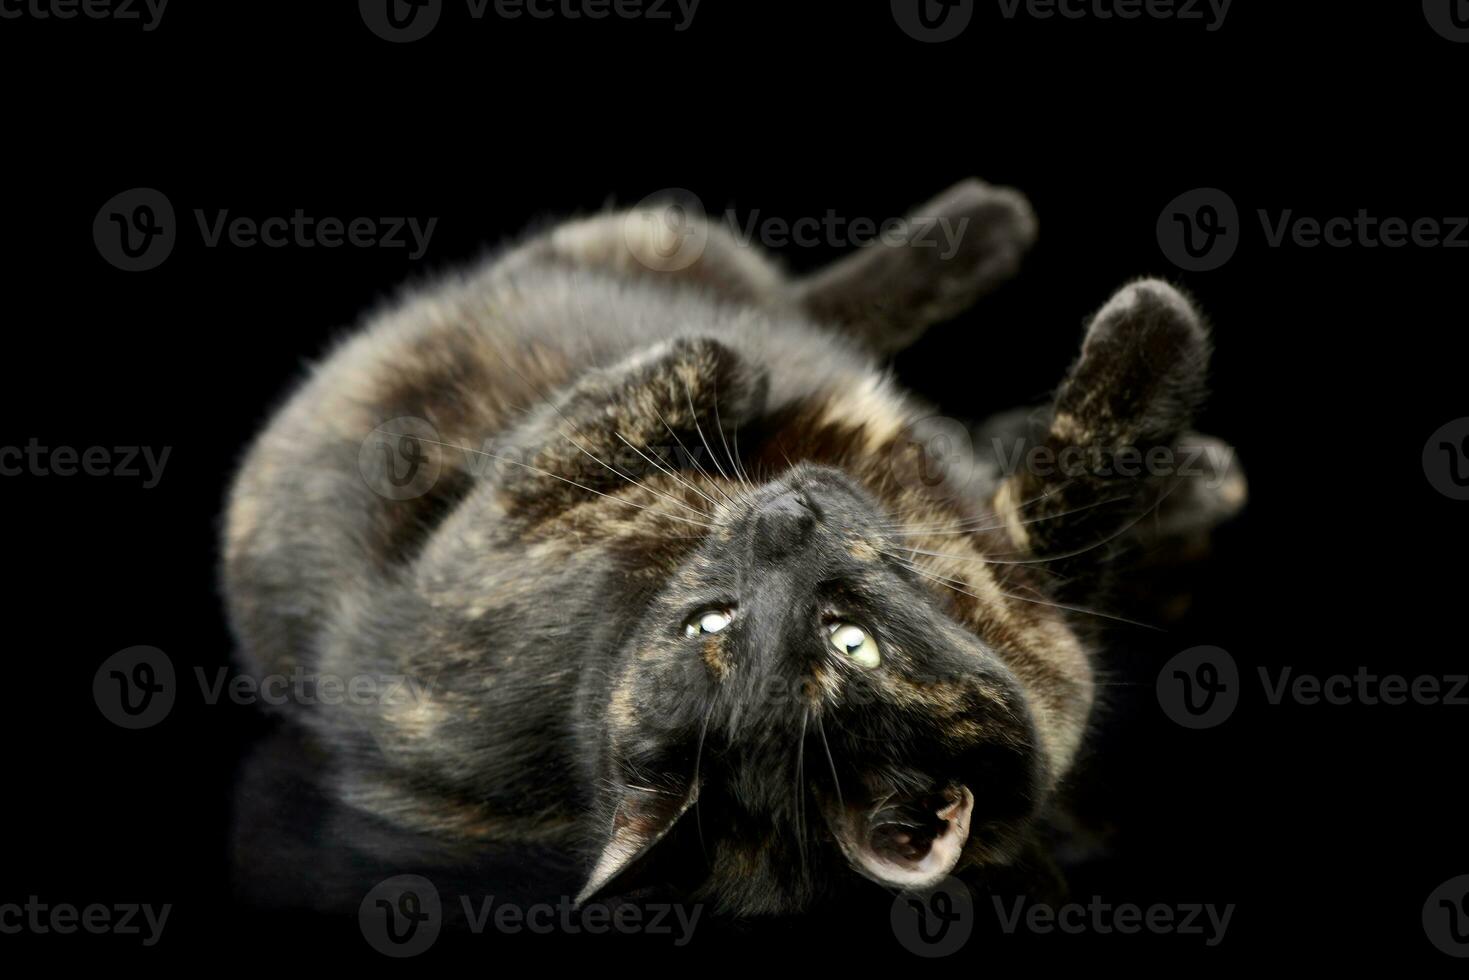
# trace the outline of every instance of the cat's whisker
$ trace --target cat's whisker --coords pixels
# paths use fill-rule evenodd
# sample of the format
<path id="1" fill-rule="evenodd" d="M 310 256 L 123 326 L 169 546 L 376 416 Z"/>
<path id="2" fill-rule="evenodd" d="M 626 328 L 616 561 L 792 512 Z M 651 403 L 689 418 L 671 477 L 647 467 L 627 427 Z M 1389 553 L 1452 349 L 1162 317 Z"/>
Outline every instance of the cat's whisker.
<path id="1" fill-rule="evenodd" d="M 909 549 L 914 553 L 941 558 L 998 565 L 1033 565 L 1046 564 L 1078 557 L 1106 544 L 1124 535 L 1159 508 L 1166 498 L 1174 492 L 1180 484 L 1175 483 L 1147 508 L 1131 520 L 1101 539 L 1082 548 L 1065 553 L 1038 558 L 1022 559 L 1009 559 L 1004 557 L 956 555 L 919 549 Z M 1024 552 L 1007 552 L 1002 555 L 1019 554 Z"/>
<path id="2" fill-rule="evenodd" d="M 683 480 L 671 469 L 666 468 L 654 459 L 645 454 L 619 432 L 615 432 L 616 437 L 651 465 L 701 497 L 717 508 L 719 503 L 704 493 L 695 486 Z"/>
<path id="3" fill-rule="evenodd" d="M 1144 622 L 1080 606 L 1070 605 L 1042 599 L 1032 598 L 1001 591 L 999 594 L 1011 599 L 1055 608 L 1063 610 L 1110 620 L 1158 632 L 1166 632 L 1162 627 Z"/>
<path id="4" fill-rule="evenodd" d="M 620 497 L 597 490 L 532 465 L 500 455 L 453 444 L 430 439 L 417 435 L 411 435 L 414 439 L 447 448 L 482 456 L 525 468 L 532 471 L 613 501 L 651 513 L 658 517 L 703 527 L 713 530 L 722 530 L 723 524 L 708 523 L 685 518 L 626 500 Z M 394 433 L 385 433 L 389 435 L 403 435 Z"/>
<path id="5" fill-rule="evenodd" d="M 739 462 L 729 444 L 720 415 L 718 404 L 718 395 L 716 390 L 713 395 L 713 405 L 715 416 L 715 422 L 727 457 L 740 485 L 750 491 L 755 489 L 742 472 Z M 748 494 L 741 494 L 748 504 L 752 501 Z"/>
<path id="6" fill-rule="evenodd" d="M 720 697 L 721 690 L 717 688 L 704 714 L 696 747 L 692 784 L 694 791 L 699 794 L 695 797 L 694 806 L 696 827 L 701 849 L 707 864 L 709 857 L 703 830 L 699 798 L 703 795 L 699 792 L 702 755 L 707 733 L 713 713 Z"/>
<path id="7" fill-rule="evenodd" d="M 960 534 L 974 534 L 989 531 L 1003 530 L 1011 524 L 1001 523 L 972 528 L 930 531 L 920 530 L 886 530 L 887 535 L 898 537 L 946 536 Z M 1056 513 L 1014 522 L 1017 526 L 1025 526 L 1076 514 L 1098 507 L 1127 500 L 1127 496 L 1117 496 Z"/>
<path id="8" fill-rule="evenodd" d="M 900 522 L 892 522 L 880 525 L 888 529 L 899 528 L 907 530 L 917 530 L 931 528 L 946 529 L 978 521 L 989 520 L 994 515 L 984 515 L 953 522 L 949 521 L 923 522 L 907 524 Z M 1075 478 L 1069 478 L 1031 498 L 1014 505 L 1017 513 L 1063 490 L 1073 482 Z"/>
<path id="9" fill-rule="evenodd" d="M 735 484 L 734 491 L 748 507 L 749 501 L 742 494 L 736 482 L 725 471 L 712 447 L 706 437 L 700 424 L 690 389 L 686 380 L 680 378 L 685 388 L 686 396 L 692 419 L 697 433 L 711 461 L 722 478 L 728 483 Z"/>
<path id="10" fill-rule="evenodd" d="M 732 434 L 734 449 L 732 460 L 739 469 L 741 476 L 752 490 L 756 489 L 758 483 L 751 479 L 748 472 L 745 468 L 741 459 L 738 437 L 739 435 L 739 427 L 737 423 L 732 430 Z M 716 413 L 717 411 L 717 400 L 716 402 Z"/>
<path id="11" fill-rule="evenodd" d="M 737 506 L 735 502 L 724 489 L 698 461 L 696 457 L 689 451 L 672 427 L 658 410 L 654 406 L 653 411 L 685 456 L 697 471 L 709 481 L 709 486 L 722 496 L 728 505 Z"/>
<path id="12" fill-rule="evenodd" d="M 607 463 L 599 458 L 566 434 L 558 431 L 561 436 L 590 458 L 630 484 L 656 496 L 663 498 L 686 511 L 704 516 L 709 516 L 671 495 L 655 489 L 644 484 Z"/>
<path id="13" fill-rule="evenodd" d="M 1060 609 L 1076 613 L 1119 622 L 1143 628 L 1163 632 L 1162 628 L 1155 625 L 1100 611 L 1079 606 L 1069 605 L 1041 599 L 1031 598 L 1002 591 L 996 591 L 998 595 L 1011 599 Z M 955 591 L 983 601 L 983 597 L 958 586 L 960 581 L 931 572 L 918 565 L 889 554 L 893 558 L 915 573 Z"/>
<path id="14" fill-rule="evenodd" d="M 824 724 L 821 714 L 818 713 L 816 717 L 818 730 L 824 747 L 826 756 L 833 780 L 835 790 L 841 810 L 845 812 L 845 804 L 834 760 L 824 728 Z"/>
<path id="15" fill-rule="evenodd" d="M 805 839 L 806 835 L 805 822 L 805 807 L 806 789 L 804 783 L 804 747 L 810 711 L 809 705 L 803 709 L 800 733 L 797 743 L 797 754 L 795 776 L 795 787 L 797 807 L 797 824 L 796 831 L 798 850 L 803 870 L 806 866 Z"/>

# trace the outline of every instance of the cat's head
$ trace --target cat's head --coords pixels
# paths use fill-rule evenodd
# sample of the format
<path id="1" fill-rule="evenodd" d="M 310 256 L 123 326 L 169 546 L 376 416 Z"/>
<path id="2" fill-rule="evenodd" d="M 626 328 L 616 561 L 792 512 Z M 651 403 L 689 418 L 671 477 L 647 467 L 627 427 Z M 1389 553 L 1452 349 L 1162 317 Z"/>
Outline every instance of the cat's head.
<path id="1" fill-rule="evenodd" d="M 853 873 L 899 889 L 922 890 L 960 867 L 1008 863 L 1078 750 L 1093 699 L 1092 665 L 1067 609 L 1097 575 L 1107 544 L 1154 506 L 1178 481 L 1117 466 L 1119 450 L 1142 453 L 1175 445 L 1198 402 L 1208 353 L 1207 334 L 1186 299 L 1161 282 L 1141 282 L 1122 291 L 1095 316 L 1078 359 L 1058 391 L 1041 448 L 1057 459 L 1074 449 L 1071 464 L 1019 467 L 971 498 L 920 472 L 932 462 L 906 435 L 915 410 L 887 388 L 827 393 L 768 421 L 754 456 L 771 476 L 754 480 L 734 461 L 709 514 L 713 528 L 692 536 L 622 638 L 604 722 L 598 789 L 608 829 L 582 898 L 663 855 L 719 906 L 742 914 L 794 910 Z"/>

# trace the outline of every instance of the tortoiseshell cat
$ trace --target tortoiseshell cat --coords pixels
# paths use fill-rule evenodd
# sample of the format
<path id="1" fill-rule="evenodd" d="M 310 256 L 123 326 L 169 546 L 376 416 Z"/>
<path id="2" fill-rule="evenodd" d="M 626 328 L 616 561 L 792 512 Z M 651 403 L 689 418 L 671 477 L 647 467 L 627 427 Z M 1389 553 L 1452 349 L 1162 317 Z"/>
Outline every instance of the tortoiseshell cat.
<path id="1" fill-rule="evenodd" d="M 789 279 L 759 252 L 690 213 L 679 224 L 658 208 L 568 222 L 477 269 L 406 297 L 336 349 L 279 413 L 244 460 L 228 509 L 223 578 L 245 665 L 256 674 L 413 678 L 411 696 L 321 699 L 292 713 L 331 753 L 338 799 L 396 826 L 471 849 L 482 841 L 548 841 L 585 850 L 585 899 L 650 871 L 737 915 L 795 911 L 866 878 L 900 889 L 922 889 L 954 871 L 1003 867 L 1020 859 L 1078 753 L 1094 702 L 1094 670 L 1079 604 L 1100 593 L 1139 520 L 1162 502 L 1175 538 L 1198 534 L 1239 503 L 1185 480 L 1119 474 L 1103 467 L 935 475 L 921 439 L 925 411 L 877 363 L 1012 274 L 1035 234 L 1030 208 L 1018 193 L 969 180 L 914 212 L 963 231 L 951 257 L 916 240 L 871 246 L 810 277 Z M 1164 282 L 1128 284 L 1099 310 L 1041 428 L 1041 449 L 1091 460 L 1176 446 L 1201 400 L 1210 341 L 1190 302 Z"/>

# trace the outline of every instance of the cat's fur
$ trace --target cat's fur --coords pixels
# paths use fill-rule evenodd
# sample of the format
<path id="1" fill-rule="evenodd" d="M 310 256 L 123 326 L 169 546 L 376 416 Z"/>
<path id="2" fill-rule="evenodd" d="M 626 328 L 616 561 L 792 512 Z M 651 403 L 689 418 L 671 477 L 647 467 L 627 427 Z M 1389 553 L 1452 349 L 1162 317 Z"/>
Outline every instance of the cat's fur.
<path id="1" fill-rule="evenodd" d="M 960 870 L 1015 862 L 1079 751 L 1095 695 L 1092 661 L 1072 605 L 1096 592 L 1128 529 L 1177 483 L 1083 472 L 935 480 L 914 428 L 927 414 L 877 363 L 1012 274 L 1035 231 L 1023 197 L 971 180 L 915 211 L 920 219 L 967 219 L 961 250 L 949 259 L 918 244 L 876 245 L 806 279 L 790 279 L 760 253 L 691 214 L 672 225 L 658 208 L 568 222 L 475 270 L 407 296 L 333 351 L 277 415 L 244 460 L 228 506 L 223 580 L 243 659 L 251 672 L 340 679 L 409 678 L 370 697 L 314 697 L 291 714 L 330 750 L 338 798 L 392 824 L 472 850 L 479 842 L 521 840 L 584 848 L 588 895 L 651 870 L 738 914 L 796 910 L 865 876 L 902 887 L 941 865 L 938 840 L 892 862 L 870 834 L 914 821 L 956 846 Z M 1184 435 L 1201 397 L 1210 341 L 1190 302 L 1164 282 L 1140 280 L 1102 306 L 1040 432 L 1049 451 L 1171 447 Z M 863 668 L 833 651 L 826 622 L 859 623 L 882 649 L 881 665 Z M 1172 502 L 1173 519 L 1190 534 L 1219 518 L 1220 505 L 1192 485 Z M 705 608 L 735 610 L 725 631 L 689 637 L 684 624 Z"/>

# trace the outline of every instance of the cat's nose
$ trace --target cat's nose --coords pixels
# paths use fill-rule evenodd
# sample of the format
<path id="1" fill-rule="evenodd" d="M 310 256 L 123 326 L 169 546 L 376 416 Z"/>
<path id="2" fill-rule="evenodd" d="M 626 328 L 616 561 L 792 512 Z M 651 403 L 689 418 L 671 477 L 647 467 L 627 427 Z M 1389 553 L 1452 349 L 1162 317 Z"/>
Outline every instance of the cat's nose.
<path id="1" fill-rule="evenodd" d="M 816 523 L 816 515 L 808 498 L 796 491 L 788 491 L 762 505 L 755 517 L 754 547 L 757 557 L 767 560 L 777 559 L 804 545 L 809 538 Z"/>

